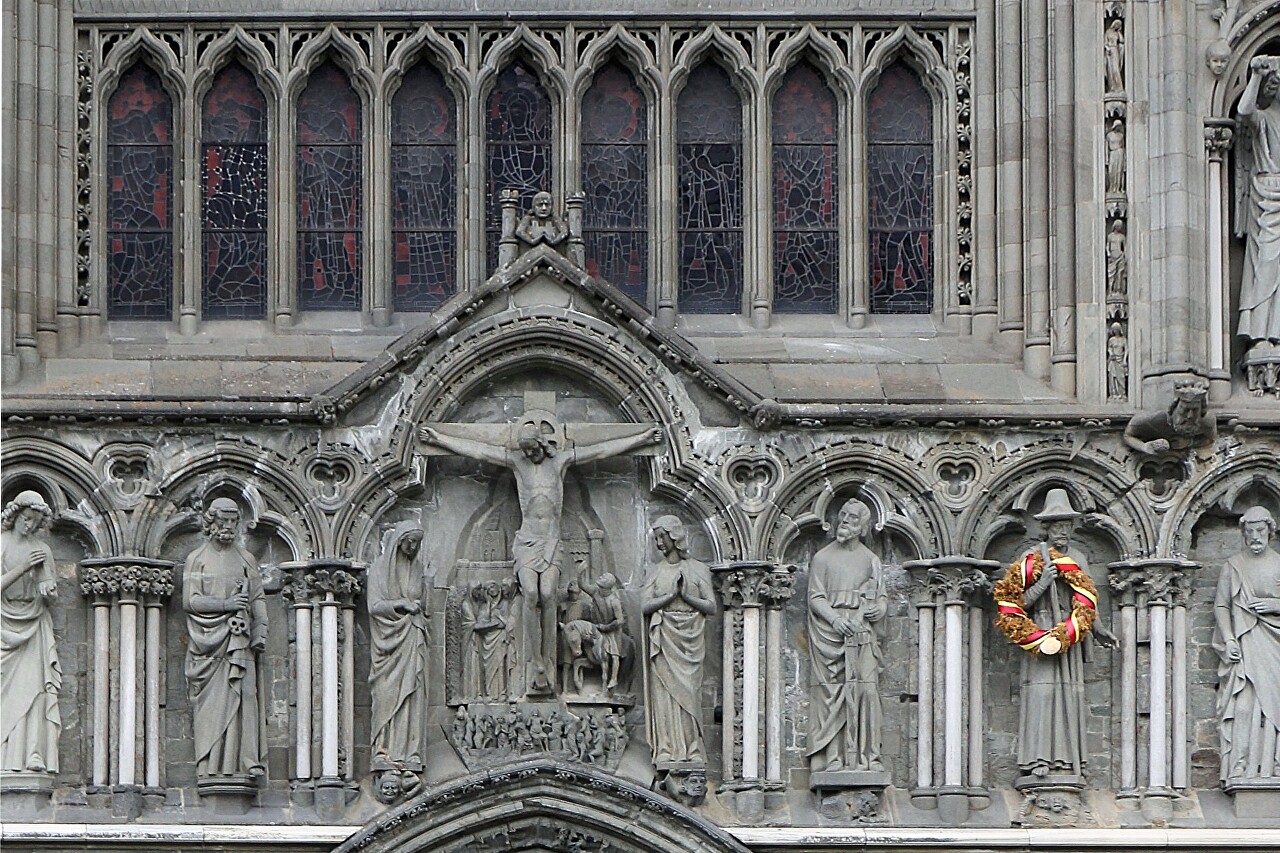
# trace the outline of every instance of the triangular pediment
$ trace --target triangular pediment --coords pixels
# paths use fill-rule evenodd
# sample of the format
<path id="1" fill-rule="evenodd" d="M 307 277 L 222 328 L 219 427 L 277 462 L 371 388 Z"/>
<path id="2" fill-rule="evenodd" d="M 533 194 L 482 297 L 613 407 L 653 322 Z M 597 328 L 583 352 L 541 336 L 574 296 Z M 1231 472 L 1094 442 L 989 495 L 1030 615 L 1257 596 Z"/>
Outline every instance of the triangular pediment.
<path id="1" fill-rule="evenodd" d="M 594 277 L 563 254 L 545 245 L 532 248 L 496 273 L 476 289 L 454 295 L 424 324 L 402 335 L 380 355 L 312 400 L 311 411 L 328 421 L 351 409 L 395 374 L 411 371 L 429 354 L 435 341 L 454 337 L 471 325 L 502 315 L 514 325 L 537 317 L 577 315 L 613 326 L 614 335 L 624 337 L 646 349 L 674 371 L 683 372 L 735 410 L 746 416 L 762 402 L 762 396 L 729 374 L 676 331 L 659 327 L 653 314 L 615 286 Z"/>

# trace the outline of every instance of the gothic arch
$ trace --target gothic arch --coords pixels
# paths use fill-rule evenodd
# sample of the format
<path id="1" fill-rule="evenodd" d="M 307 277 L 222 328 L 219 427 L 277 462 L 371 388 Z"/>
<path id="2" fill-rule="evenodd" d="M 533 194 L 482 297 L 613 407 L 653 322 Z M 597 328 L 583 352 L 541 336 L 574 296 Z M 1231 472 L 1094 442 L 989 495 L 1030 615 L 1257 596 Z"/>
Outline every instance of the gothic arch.
<path id="1" fill-rule="evenodd" d="M 383 76 L 383 98 L 389 112 L 392 101 L 403 81 L 404 76 L 418 64 L 425 62 L 438 71 L 455 98 L 458 128 L 464 128 L 467 116 L 465 106 L 469 97 L 469 81 L 465 72 L 465 63 L 453 44 L 439 35 L 431 25 L 425 25 L 396 47 L 389 58 Z"/>
<path id="2" fill-rule="evenodd" d="M 661 89 L 660 75 L 646 45 L 619 24 L 615 24 L 604 36 L 591 43 L 580 58 L 577 71 L 571 85 L 571 98 L 578 103 L 591 85 L 597 72 L 612 59 L 617 58 L 630 72 L 644 91 L 652 117 L 659 101 Z"/>
<path id="3" fill-rule="evenodd" d="M 66 525 L 74 529 L 89 547 L 91 557 L 113 556 L 124 553 L 126 533 L 121 524 L 118 512 L 107 495 L 103 493 L 98 477 L 90 464 L 76 451 L 61 443 L 32 437 L 15 437 L 4 440 L 2 461 L 4 471 L 2 489 L 6 499 L 19 488 L 34 487 L 46 500 L 53 511 L 53 526 Z"/>
<path id="4" fill-rule="evenodd" d="M 569 89 L 569 85 L 558 58 L 552 48 L 525 25 L 521 25 L 490 47 L 477 77 L 476 88 L 479 103 L 484 104 L 503 69 L 513 63 L 525 60 L 532 66 L 540 81 L 547 90 L 552 109 L 553 127 L 558 127 L 562 120 L 564 100 Z"/>
<path id="5" fill-rule="evenodd" d="M 97 83 L 99 102 L 104 106 L 100 113 L 107 114 L 106 106 L 117 87 L 120 77 L 132 67 L 135 61 L 145 61 L 159 76 L 174 104 L 175 138 L 179 138 L 180 107 L 187 88 L 179 65 L 170 47 L 145 27 L 139 27 L 123 40 L 113 47 L 99 71 Z M 104 138 L 104 127 L 99 129 L 99 135 Z"/>
<path id="6" fill-rule="evenodd" d="M 1275 451 L 1264 447 L 1243 454 L 1218 467 L 1171 508 L 1165 516 L 1159 532 L 1159 556 L 1179 556 L 1190 550 L 1190 533 L 1205 513 L 1215 508 L 1228 512 L 1234 509 L 1239 498 L 1249 489 L 1256 486 L 1271 496 L 1276 506 L 1280 506 L 1280 476 L 1277 472 Z"/>
<path id="7" fill-rule="evenodd" d="M 353 87 L 361 99 L 366 125 L 370 122 L 371 107 L 377 90 L 377 84 L 369 67 L 368 57 L 357 43 L 331 23 L 323 32 L 306 42 L 298 54 L 285 83 L 286 97 L 295 104 L 310 78 L 312 72 L 328 58 L 332 58 L 348 75 Z"/>
<path id="8" fill-rule="evenodd" d="M 1270 0 L 1258 9 L 1250 12 L 1243 21 L 1238 21 L 1229 39 L 1231 56 L 1225 71 L 1216 81 L 1211 97 L 1210 116 L 1227 119 L 1247 82 L 1249 60 L 1268 42 L 1280 37 L 1280 0 Z"/>
<path id="9" fill-rule="evenodd" d="M 751 61 L 741 44 L 729 36 L 717 25 L 713 25 L 688 42 L 680 51 L 670 76 L 670 94 L 673 104 L 678 103 L 679 97 L 690 74 L 704 61 L 716 62 L 724 69 L 743 100 L 743 108 L 749 111 L 755 108 L 757 101 L 757 80 L 753 71 Z"/>
<path id="10" fill-rule="evenodd" d="M 769 65 L 763 83 L 766 100 L 771 104 L 773 97 L 789 71 L 796 65 L 808 60 L 826 74 L 828 84 L 836 95 L 842 111 L 846 109 L 858 89 L 858 81 L 842 52 L 828 37 L 817 31 L 812 24 L 806 24 L 804 28 L 787 38 L 780 44 Z"/>
<path id="11" fill-rule="evenodd" d="M 192 84 L 192 98 L 199 115 L 202 108 L 202 101 L 220 71 L 231 62 L 239 60 L 250 71 L 263 93 L 268 107 L 269 121 L 274 121 L 283 86 L 274 66 L 274 62 L 263 43 L 248 36 L 240 25 L 235 25 L 212 42 L 201 59 Z"/>
<path id="12" fill-rule="evenodd" d="M 746 848 L 722 830 L 700 816 L 633 783 L 583 767 L 536 759 L 476 774 L 440 786 L 377 818 L 335 849 L 334 853 L 476 853 L 587 849 L 604 853 L 746 853 Z"/>

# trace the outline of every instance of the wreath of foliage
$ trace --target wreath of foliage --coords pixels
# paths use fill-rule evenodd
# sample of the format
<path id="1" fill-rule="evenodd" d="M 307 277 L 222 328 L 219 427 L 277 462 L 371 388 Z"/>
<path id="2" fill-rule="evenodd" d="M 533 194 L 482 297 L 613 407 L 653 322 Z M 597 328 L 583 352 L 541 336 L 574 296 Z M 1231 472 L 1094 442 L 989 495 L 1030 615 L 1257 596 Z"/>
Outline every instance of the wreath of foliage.
<path id="1" fill-rule="evenodd" d="M 1092 579 L 1073 559 L 1055 549 L 1048 548 L 1049 558 L 1058 569 L 1058 578 L 1072 589 L 1072 609 L 1070 615 L 1049 629 L 1042 628 L 1026 613 L 1024 601 L 1026 589 L 1037 581 L 1046 567 L 1043 549 L 1034 549 L 1021 560 L 1010 565 L 1005 575 L 993 588 L 998 614 L 994 624 L 1011 641 L 1032 654 L 1055 655 L 1080 642 L 1091 629 L 1097 614 L 1097 589 Z"/>

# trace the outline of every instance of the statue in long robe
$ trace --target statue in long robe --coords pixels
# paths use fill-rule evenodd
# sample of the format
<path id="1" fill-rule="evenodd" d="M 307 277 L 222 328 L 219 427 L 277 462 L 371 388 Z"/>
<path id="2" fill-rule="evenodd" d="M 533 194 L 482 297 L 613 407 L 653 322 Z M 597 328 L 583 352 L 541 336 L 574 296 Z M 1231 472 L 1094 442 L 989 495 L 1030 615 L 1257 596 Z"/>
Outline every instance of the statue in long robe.
<path id="1" fill-rule="evenodd" d="M 871 522 L 870 509 L 858 500 L 849 500 L 840 508 L 835 540 L 819 551 L 811 562 L 808 587 L 809 643 L 811 670 L 811 696 L 807 754 L 812 772 L 847 770 L 883 771 L 880 755 L 882 719 L 879 679 L 882 666 L 880 643 L 874 628 L 886 615 L 887 597 L 880 560 L 861 541 Z"/>
<path id="2" fill-rule="evenodd" d="M 1236 232 L 1248 238 L 1240 295 L 1238 334 L 1253 341 L 1280 341 L 1280 100 L 1280 57 L 1255 57 L 1250 64 L 1250 78 L 1237 108 L 1242 129 L 1238 175 L 1247 184 L 1240 187 Z"/>
<path id="3" fill-rule="evenodd" d="M 1224 782 L 1255 778 L 1280 779 L 1280 683 L 1275 675 L 1280 672 L 1280 555 L 1269 546 L 1276 529 L 1276 521 L 1267 509 L 1255 506 L 1245 512 L 1240 523 L 1245 549 L 1226 560 L 1220 574 L 1215 600 L 1215 647 L 1220 657 L 1218 699 L 1220 725 L 1221 777 Z"/>
<path id="4" fill-rule="evenodd" d="M 37 492 L 23 491 L 4 507 L 0 529 L 0 696 L 4 704 L 0 720 L 0 771 L 56 773 L 59 765 L 58 740 L 61 725 L 58 700 L 62 679 L 50 606 L 57 594 L 55 568 L 50 547 L 36 536 L 52 517 L 52 511 Z"/>
<path id="5" fill-rule="evenodd" d="M 421 529 L 397 529 L 390 539 L 389 546 L 370 572 L 368 594 L 371 657 L 370 682 L 372 701 L 372 742 L 375 761 L 413 770 L 422 770 L 422 741 L 427 693 L 427 618 L 423 608 L 425 578 L 419 555 L 423 537 Z"/>
<path id="6" fill-rule="evenodd" d="M 700 691 L 703 680 L 706 620 L 716 609 L 710 571 L 705 564 L 688 556 L 686 532 L 682 522 L 673 516 L 661 516 L 653 526 L 655 543 L 663 558 L 653 567 L 641 593 L 646 627 L 645 674 L 646 724 L 654 761 L 659 770 L 705 762 Z"/>
<path id="7" fill-rule="evenodd" d="M 1019 711 L 1018 766 L 1026 778 L 1069 777 L 1082 785 L 1086 756 L 1085 742 L 1086 724 L 1084 692 L 1086 638 L 1056 654 L 1028 654 L 1024 656 Z M 1058 583 L 1059 567 L 1078 566 L 1087 573 L 1088 565 L 1082 554 L 1068 554 L 1078 514 L 1064 489 L 1050 489 L 1042 512 L 1034 517 L 1045 525 L 1045 540 L 1034 550 L 1045 558 L 1045 567 L 1036 581 L 1024 593 L 1024 609 L 1036 624 L 1048 630 L 1071 614 L 1072 598 L 1064 584 Z M 1097 619 L 1089 636 L 1105 647 L 1115 646 L 1116 639 Z"/>
<path id="8" fill-rule="evenodd" d="M 260 739 L 261 716 L 257 684 L 256 657 L 266 646 L 268 625 L 265 599 L 256 558 L 239 544 L 241 512 L 233 500 L 217 497 L 203 515 L 204 530 L 210 540 L 187 557 L 183 572 L 183 607 L 187 615 L 188 643 L 185 670 L 193 712 L 196 767 L 199 778 L 265 776 Z"/>

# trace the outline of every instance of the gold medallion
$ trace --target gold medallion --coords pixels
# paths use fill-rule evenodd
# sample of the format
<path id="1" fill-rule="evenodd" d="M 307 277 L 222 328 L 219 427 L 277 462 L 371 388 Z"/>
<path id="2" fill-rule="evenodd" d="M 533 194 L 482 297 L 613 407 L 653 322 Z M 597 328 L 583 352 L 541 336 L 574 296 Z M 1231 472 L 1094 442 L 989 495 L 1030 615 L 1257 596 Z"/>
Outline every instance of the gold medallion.
<path id="1" fill-rule="evenodd" d="M 1050 635 L 1043 640 L 1039 647 L 1040 653 L 1044 655 L 1055 655 L 1062 649 L 1062 645 L 1060 641 L 1057 637 Z"/>

